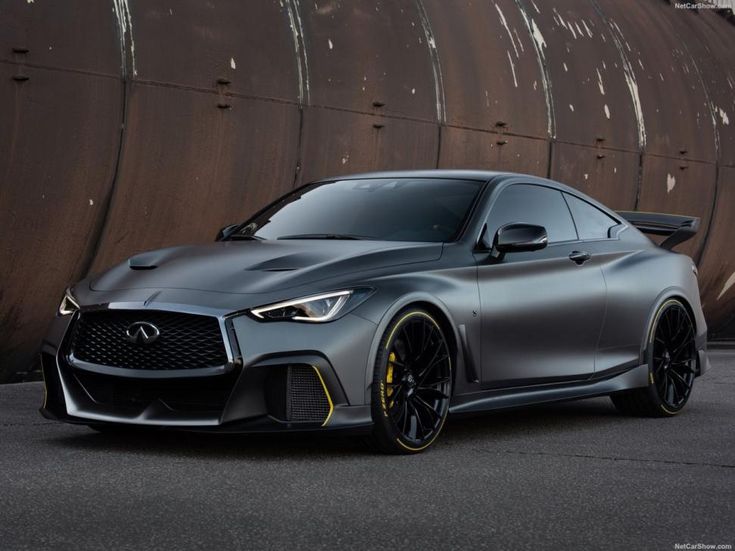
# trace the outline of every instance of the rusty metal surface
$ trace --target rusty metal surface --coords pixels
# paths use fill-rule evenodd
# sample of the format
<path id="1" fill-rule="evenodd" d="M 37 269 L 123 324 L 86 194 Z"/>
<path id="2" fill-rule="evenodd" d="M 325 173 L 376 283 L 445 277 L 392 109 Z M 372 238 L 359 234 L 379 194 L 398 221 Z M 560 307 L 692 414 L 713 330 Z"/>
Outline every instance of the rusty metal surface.
<path id="1" fill-rule="evenodd" d="M 4 239 L 0 247 L 0 325 L 1 381 L 28 367 L 64 285 L 142 249 L 190 241 L 207 241 L 220 226 L 240 219 L 300 182 L 342 173 L 385 168 L 472 167 L 527 172 L 566 181 L 615 208 L 637 208 L 699 215 L 704 222 L 699 236 L 684 249 L 698 259 L 705 311 L 714 333 L 735 334 L 735 259 L 732 217 L 735 212 L 735 25 L 709 10 L 679 10 L 662 1 L 620 2 L 616 0 L 497 0 L 492 2 L 423 0 L 380 1 L 226 0 L 164 2 L 160 0 L 66 0 L 62 2 L 0 0 L 0 204 Z"/>
<path id="2" fill-rule="evenodd" d="M 714 129 L 717 133 L 716 141 L 718 160 L 722 165 L 735 166 L 735 99 L 735 33 L 733 33 L 733 25 L 715 14 L 703 10 L 696 17 L 684 18 L 676 18 L 680 34 L 693 34 L 697 40 L 689 40 L 685 43 L 694 60 L 694 66 L 699 73 L 706 89 L 707 96 L 701 99 L 709 103 L 710 116 L 714 121 Z M 703 133 L 710 128 L 702 125 Z"/>
<path id="3" fill-rule="evenodd" d="M 701 217 L 701 228 L 708 228 L 715 187 L 715 168 L 712 164 L 645 155 L 643 162 L 643 170 L 642 179 L 645 184 L 641 189 L 638 205 L 638 209 L 644 211 L 660 211 L 676 214 L 687 214 Z M 697 259 L 701 253 L 706 232 L 699 232 L 694 238 L 676 249 Z"/>
<path id="4" fill-rule="evenodd" d="M 297 106 L 235 97 L 228 98 L 231 109 L 218 109 L 216 95 L 197 91 L 134 84 L 129 95 L 125 137 L 115 191 L 92 270 L 98 271 L 138 251 L 186 242 L 209 241 L 221 226 L 241 220 L 274 197 L 292 188 L 296 161 L 299 120 Z"/>
<path id="5" fill-rule="evenodd" d="M 411 0 L 392 1 L 366 0 L 355 2 L 348 0 L 322 0 L 301 3 L 303 27 L 306 41 L 310 96 L 312 105 L 334 107 L 369 113 L 389 114 L 435 121 L 437 113 L 436 89 L 430 52 L 417 3 Z"/>
<path id="6" fill-rule="evenodd" d="M 178 0 L 174 2 L 161 0 L 135 0 L 130 2 L 135 50 L 135 79 L 144 81 L 148 80 L 174 85 L 181 85 L 211 90 L 218 86 L 217 80 L 230 81 L 218 85 L 228 92 L 268 98 L 277 98 L 297 102 L 299 94 L 298 65 L 294 57 L 294 44 L 286 4 L 275 0 L 201 2 L 197 0 Z"/>
<path id="7" fill-rule="evenodd" d="M 701 81 L 674 21 L 679 18 L 696 16 L 662 2 L 646 1 L 633 4 L 616 0 L 596 0 L 619 42 L 620 55 L 629 61 L 640 98 L 645 129 L 645 149 L 647 153 L 715 162 L 716 157 L 710 112 L 704 100 L 706 94 Z"/>
<path id="8" fill-rule="evenodd" d="M 115 18 L 112 9 L 112 2 L 100 2 L 93 0 L 67 0 L 44 3 L 43 7 L 24 0 L 1 0 L 0 5 L 0 60 L 15 62 L 20 61 L 32 64 L 91 72 L 119 77 L 121 56 Z"/>
<path id="9" fill-rule="evenodd" d="M 104 204 L 112 184 L 120 132 L 120 83 L 114 79 L 38 68 L 25 68 L 22 73 L 30 78 L 20 83 L 10 78 L 18 72 L 13 65 L 0 63 L 0 211 L 0 335 L 0 355 L 6 380 L 16 371 L 27 368 L 37 349 L 40 336 L 54 312 L 64 288 L 69 282 L 82 276 L 87 257 L 93 253 L 94 238 L 104 214 Z"/>
<path id="10" fill-rule="evenodd" d="M 435 37 L 441 65 L 448 125 L 489 130 L 502 129 L 510 133 L 543 138 L 549 137 L 549 119 L 544 92 L 544 76 L 541 70 L 535 44 L 517 4 L 514 0 L 500 0 L 493 2 L 455 2 L 449 10 L 444 0 L 423 0 Z"/>
<path id="11" fill-rule="evenodd" d="M 727 334 L 730 338 L 735 337 L 735 257 L 732 252 L 735 247 L 735 225 L 732 212 L 735 207 L 735 167 L 721 167 L 719 174 L 719 194 L 716 211 L 709 232 L 707 248 L 699 266 L 700 272 L 708 277 L 701 279 L 701 292 L 703 296 L 703 306 L 709 312 L 718 312 L 718 324 L 710 324 L 714 333 Z"/>
<path id="12" fill-rule="evenodd" d="M 555 143 L 552 158 L 551 177 L 571 185 L 610 207 L 617 210 L 632 210 L 636 202 L 639 154 L 631 152 L 581 146 L 562 143 Z"/>
<path id="13" fill-rule="evenodd" d="M 447 127 L 442 130 L 442 144 L 439 168 L 469 168 L 495 170 L 504 170 L 546 176 L 548 165 L 548 141 L 511 135 L 451 127 Z"/>
<path id="14" fill-rule="evenodd" d="M 556 124 L 556 137 L 558 141 L 587 145 L 598 145 L 636 151 L 639 146 L 633 105 L 628 88 L 624 66 L 610 29 L 591 3 L 574 0 L 558 0 L 552 3 L 536 3 L 540 10 L 530 12 L 549 53 L 545 58 L 552 84 L 552 93 Z"/>
<path id="15" fill-rule="evenodd" d="M 384 169 L 435 168 L 438 145 L 438 130 L 436 126 L 426 122 L 382 117 L 345 111 L 310 107 L 304 113 L 304 132 L 301 146 L 300 175 L 303 183 L 320 178 L 355 172 Z"/>

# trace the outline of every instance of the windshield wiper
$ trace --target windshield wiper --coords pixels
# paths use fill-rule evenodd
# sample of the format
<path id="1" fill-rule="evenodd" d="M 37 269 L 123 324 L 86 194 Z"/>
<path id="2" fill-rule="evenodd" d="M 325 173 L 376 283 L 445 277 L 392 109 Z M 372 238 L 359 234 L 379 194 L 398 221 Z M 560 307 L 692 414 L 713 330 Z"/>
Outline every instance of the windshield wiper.
<path id="1" fill-rule="evenodd" d="M 253 235 L 236 234 L 232 234 L 226 239 L 229 240 L 249 240 L 260 241 L 265 240 L 265 238 Z"/>
<path id="2" fill-rule="evenodd" d="M 313 234 L 297 234 L 281 236 L 276 239 L 280 240 L 285 239 L 318 239 L 341 240 L 357 240 L 370 239 L 369 237 L 347 234 L 326 234 L 328 233 L 321 234 L 315 233 Z"/>

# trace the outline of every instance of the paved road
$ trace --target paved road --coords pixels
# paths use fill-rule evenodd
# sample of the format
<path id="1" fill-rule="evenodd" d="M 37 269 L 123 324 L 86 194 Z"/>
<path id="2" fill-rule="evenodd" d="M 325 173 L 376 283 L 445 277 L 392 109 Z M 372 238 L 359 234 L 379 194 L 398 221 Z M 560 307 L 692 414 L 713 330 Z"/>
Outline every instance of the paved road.
<path id="1" fill-rule="evenodd" d="M 346 439 L 169 434 L 112 436 L 45 421 L 35 412 L 42 392 L 39 383 L 0 386 L 0 549 L 46 548 L 65 549 L 379 548 L 384 549 L 512 548 L 673 549 L 675 543 L 735 544 L 735 352 L 714 351 L 712 371 L 698 381 L 686 413 L 672 419 L 640 419 L 618 416 L 607 399 L 596 399 L 513 412 L 497 413 L 450 423 L 432 451 L 415 457 L 390 457 L 367 454 L 358 443 Z"/>

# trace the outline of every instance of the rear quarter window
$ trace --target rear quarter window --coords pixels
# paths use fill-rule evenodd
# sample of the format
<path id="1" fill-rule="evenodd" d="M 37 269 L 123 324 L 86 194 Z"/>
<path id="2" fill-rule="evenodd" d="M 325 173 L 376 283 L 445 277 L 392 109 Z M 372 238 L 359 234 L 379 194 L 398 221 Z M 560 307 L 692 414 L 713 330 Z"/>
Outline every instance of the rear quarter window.
<path id="1" fill-rule="evenodd" d="M 598 239 L 608 238 L 610 229 L 620 223 L 611 217 L 603 211 L 581 199 L 568 193 L 564 193 L 564 197 L 568 204 L 574 220 L 579 238 L 583 240 Z"/>

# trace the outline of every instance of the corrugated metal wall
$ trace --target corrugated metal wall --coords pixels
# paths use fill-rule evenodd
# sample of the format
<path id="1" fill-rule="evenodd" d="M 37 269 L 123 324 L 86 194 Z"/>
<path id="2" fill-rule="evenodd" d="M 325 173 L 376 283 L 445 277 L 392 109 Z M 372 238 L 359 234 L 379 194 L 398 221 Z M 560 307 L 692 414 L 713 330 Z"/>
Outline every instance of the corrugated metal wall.
<path id="1" fill-rule="evenodd" d="M 451 167 L 499 168 L 545 175 L 571 184 L 612 206 L 701 215 L 704 231 L 684 249 L 699 262 L 705 310 L 713 331 L 728 331 L 735 305 L 735 26 L 712 11 L 679 10 L 661 0 L 401 0 L 280 0 L 0 0 L 0 381 L 28 368 L 65 285 L 141 250 L 184 242 L 210 240 L 220 226 L 243 218 L 293 186 L 317 177 L 373 169 Z"/>

